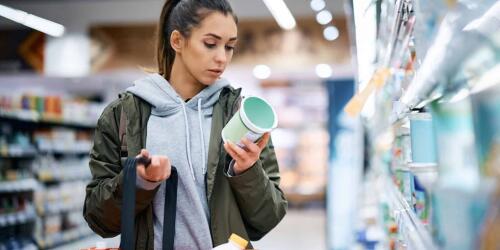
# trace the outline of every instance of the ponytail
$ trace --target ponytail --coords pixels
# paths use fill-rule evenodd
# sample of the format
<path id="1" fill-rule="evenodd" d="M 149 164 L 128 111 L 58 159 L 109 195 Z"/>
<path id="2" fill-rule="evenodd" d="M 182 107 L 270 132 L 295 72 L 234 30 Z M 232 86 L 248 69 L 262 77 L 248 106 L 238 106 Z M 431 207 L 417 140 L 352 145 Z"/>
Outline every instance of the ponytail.
<path id="1" fill-rule="evenodd" d="M 175 52 L 170 45 L 170 38 L 171 32 L 169 32 L 168 26 L 169 18 L 173 10 L 181 0 L 167 0 L 163 6 L 157 31 L 157 53 L 158 73 L 163 76 L 167 79 L 170 79 L 170 75 L 172 66 L 175 58 Z"/>

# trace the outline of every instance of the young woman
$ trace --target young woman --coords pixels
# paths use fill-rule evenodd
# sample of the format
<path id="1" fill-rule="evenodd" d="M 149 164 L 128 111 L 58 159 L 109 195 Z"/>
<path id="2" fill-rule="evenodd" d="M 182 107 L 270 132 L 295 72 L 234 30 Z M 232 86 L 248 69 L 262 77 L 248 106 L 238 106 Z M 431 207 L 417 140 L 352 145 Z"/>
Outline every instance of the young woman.
<path id="1" fill-rule="evenodd" d="M 127 143 L 126 157 L 146 157 L 152 160 L 148 168 L 141 165 L 137 166 L 135 226 L 135 249 L 161 249 L 165 200 L 165 182 L 170 176 L 171 166 L 175 166 L 179 174 L 174 243 L 174 249 L 208 249 L 226 242 L 231 234 L 235 233 L 249 240 L 258 240 L 276 226 L 286 213 L 287 202 L 279 186 L 280 176 L 275 154 L 269 134 L 265 134 L 257 143 L 244 140 L 245 150 L 233 144 L 223 144 L 220 134 L 223 127 L 237 110 L 241 90 L 232 88 L 227 81 L 219 77 L 231 60 L 237 40 L 237 20 L 227 0 L 176 0 L 165 2 L 159 24 L 157 57 L 159 74 L 151 74 L 137 82 L 104 110 L 98 122 L 89 165 L 94 178 L 87 186 L 84 216 L 91 228 L 102 237 L 112 237 L 120 234 L 120 221 L 123 178 L 121 159 L 121 146 L 124 139 Z M 126 115 L 126 134 L 122 140 L 119 133 L 120 125 L 124 121 L 122 114 Z"/>

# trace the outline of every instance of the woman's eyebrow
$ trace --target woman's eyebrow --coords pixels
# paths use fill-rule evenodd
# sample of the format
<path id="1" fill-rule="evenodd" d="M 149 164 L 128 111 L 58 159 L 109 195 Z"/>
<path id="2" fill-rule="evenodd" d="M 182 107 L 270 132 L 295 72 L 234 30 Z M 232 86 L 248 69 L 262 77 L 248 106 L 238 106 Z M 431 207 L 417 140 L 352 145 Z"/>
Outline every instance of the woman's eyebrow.
<path id="1" fill-rule="evenodd" d="M 209 36 L 213 37 L 218 40 L 222 40 L 222 37 L 212 33 L 208 33 L 206 34 L 205 35 L 205 36 Z M 229 41 L 233 41 L 237 40 L 237 37 L 233 37 L 229 39 Z"/>

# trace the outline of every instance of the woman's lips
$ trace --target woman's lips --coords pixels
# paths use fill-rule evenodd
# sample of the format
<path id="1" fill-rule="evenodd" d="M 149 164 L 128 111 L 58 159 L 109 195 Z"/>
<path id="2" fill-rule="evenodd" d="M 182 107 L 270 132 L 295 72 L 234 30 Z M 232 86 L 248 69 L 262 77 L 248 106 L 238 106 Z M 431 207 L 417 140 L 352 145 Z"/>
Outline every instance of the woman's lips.
<path id="1" fill-rule="evenodd" d="M 222 70 L 208 70 L 212 75 L 219 76 L 222 72 Z"/>

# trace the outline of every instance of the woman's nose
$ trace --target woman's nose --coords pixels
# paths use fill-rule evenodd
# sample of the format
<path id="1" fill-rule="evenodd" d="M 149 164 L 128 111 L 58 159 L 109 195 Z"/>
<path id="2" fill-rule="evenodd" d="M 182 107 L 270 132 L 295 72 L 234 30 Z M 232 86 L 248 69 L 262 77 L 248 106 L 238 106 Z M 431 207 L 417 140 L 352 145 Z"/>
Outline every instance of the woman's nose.
<path id="1" fill-rule="evenodd" d="M 215 61 L 218 63 L 225 64 L 227 60 L 227 58 L 225 48 L 224 48 L 217 50 L 217 52 L 215 56 Z"/>

